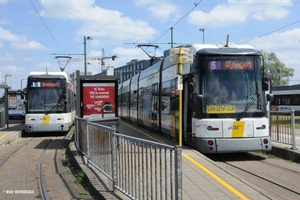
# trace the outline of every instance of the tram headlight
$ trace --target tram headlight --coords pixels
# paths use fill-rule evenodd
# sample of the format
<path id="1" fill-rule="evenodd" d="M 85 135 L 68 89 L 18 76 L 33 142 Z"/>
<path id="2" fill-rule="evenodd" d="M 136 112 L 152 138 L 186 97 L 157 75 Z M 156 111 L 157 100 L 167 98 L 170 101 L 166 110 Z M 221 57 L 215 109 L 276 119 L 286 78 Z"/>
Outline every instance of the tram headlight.
<path id="1" fill-rule="evenodd" d="M 263 142 L 264 144 L 268 144 L 268 139 L 264 139 Z"/>

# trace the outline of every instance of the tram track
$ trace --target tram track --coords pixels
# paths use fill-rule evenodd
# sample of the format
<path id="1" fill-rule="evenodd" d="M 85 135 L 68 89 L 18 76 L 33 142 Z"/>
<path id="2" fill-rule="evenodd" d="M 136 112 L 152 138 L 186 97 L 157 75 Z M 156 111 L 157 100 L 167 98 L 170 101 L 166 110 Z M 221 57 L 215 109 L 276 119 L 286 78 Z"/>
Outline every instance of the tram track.
<path id="1" fill-rule="evenodd" d="M 46 183 L 44 178 L 43 167 L 44 156 L 48 148 L 53 142 L 56 138 L 52 139 L 50 139 L 50 143 L 46 144 L 45 149 L 42 151 L 39 162 L 38 175 L 39 173 L 38 180 L 39 184 L 40 194 L 42 194 L 44 200 L 49 200 L 50 198 L 48 194 L 47 189 Z M 31 142 L 38 139 L 39 138 L 31 138 L 29 137 L 33 135 L 31 134 L 30 134 L 26 136 L 30 138 L 30 140 L 23 144 L 19 147 L 15 149 L 14 149 L 0 161 L 0 169 L 1 171 L 1 166 L 9 159 L 13 157 L 13 155 L 14 155 L 26 146 Z"/>
<path id="2" fill-rule="evenodd" d="M 300 198 L 300 194 L 298 181 L 300 178 L 300 173 L 299 164 L 295 163 L 290 163 L 284 160 L 266 157 L 263 156 L 261 157 L 255 154 L 247 153 L 241 154 L 230 155 L 230 158 L 226 158 L 224 155 L 218 156 L 218 159 L 212 158 L 215 162 L 219 163 L 223 170 L 229 174 L 235 177 L 244 182 L 255 190 L 259 192 L 263 195 L 268 199 L 280 199 L 295 200 Z M 233 160 L 232 157 L 236 157 Z"/>
<path id="3" fill-rule="evenodd" d="M 12 151 L 7 154 L 9 155 L 2 155 L 0 156 L 5 158 L 1 159 L 0 164 L 0 171 L 2 166 L 10 157 L 11 157 L 24 147 L 29 144 L 29 142 L 33 141 L 35 139 L 32 139 L 28 142 L 27 142 L 21 146 L 17 148 L 12 150 Z"/>
<path id="4" fill-rule="evenodd" d="M 39 178 L 40 192 L 42 195 L 44 200 L 48 200 L 50 199 L 49 195 L 47 191 L 47 188 L 46 183 L 44 178 L 43 167 L 44 156 L 46 152 L 46 151 L 51 144 L 52 144 L 54 140 L 52 140 L 45 148 L 41 155 L 41 157 L 39 163 L 39 170 L 38 168 L 39 174 Z"/>
<path id="5" fill-rule="evenodd" d="M 58 197 L 73 199 L 90 199 L 92 198 L 87 190 L 80 184 L 75 184 L 76 177 L 73 171 L 78 172 L 74 169 L 71 162 L 68 158 L 67 151 L 69 142 L 72 135 L 71 131 L 75 131 L 72 129 L 68 134 L 64 135 L 57 133 L 44 134 L 43 136 L 35 134 L 28 134 L 24 137 L 18 139 L 9 145 L 1 146 L 0 163 L 0 183 L 2 194 L 0 194 L 4 198 L 15 198 L 30 199 L 41 198 L 46 200 Z"/>

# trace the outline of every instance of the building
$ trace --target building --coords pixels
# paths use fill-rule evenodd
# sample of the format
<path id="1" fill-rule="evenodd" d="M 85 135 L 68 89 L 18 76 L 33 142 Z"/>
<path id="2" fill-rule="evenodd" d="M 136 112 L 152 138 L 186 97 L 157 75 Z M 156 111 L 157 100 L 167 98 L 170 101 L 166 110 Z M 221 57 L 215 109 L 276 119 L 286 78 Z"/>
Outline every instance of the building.
<path id="1" fill-rule="evenodd" d="M 126 65 L 116 68 L 113 69 L 113 73 L 112 75 L 111 68 L 113 67 L 109 66 L 99 74 L 95 74 L 95 76 L 100 75 L 104 76 L 111 75 L 118 76 L 120 77 L 119 82 L 123 82 L 129 79 L 136 74 L 140 72 L 161 60 L 163 58 L 161 57 L 159 58 L 155 58 L 148 60 L 139 60 L 135 59 L 130 61 L 131 62 L 126 63 Z"/>

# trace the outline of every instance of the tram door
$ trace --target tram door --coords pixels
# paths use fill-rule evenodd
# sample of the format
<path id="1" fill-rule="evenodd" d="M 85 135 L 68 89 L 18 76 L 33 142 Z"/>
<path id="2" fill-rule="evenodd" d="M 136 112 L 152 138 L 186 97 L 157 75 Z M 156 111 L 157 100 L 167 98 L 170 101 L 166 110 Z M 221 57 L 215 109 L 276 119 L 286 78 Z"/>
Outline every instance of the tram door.
<path id="1" fill-rule="evenodd" d="M 139 110 L 138 115 L 138 122 L 139 124 L 143 124 L 143 111 L 144 113 L 143 106 L 143 101 L 144 93 L 144 89 L 142 86 L 139 90 L 138 101 L 138 112 Z"/>
<path id="2" fill-rule="evenodd" d="M 151 114 L 152 112 L 152 117 L 151 122 L 152 120 L 151 126 L 153 129 L 158 130 L 159 125 L 158 124 L 159 118 L 158 120 L 159 116 L 159 105 L 160 101 L 159 103 L 159 98 L 158 83 L 152 85 L 152 109 Z"/>

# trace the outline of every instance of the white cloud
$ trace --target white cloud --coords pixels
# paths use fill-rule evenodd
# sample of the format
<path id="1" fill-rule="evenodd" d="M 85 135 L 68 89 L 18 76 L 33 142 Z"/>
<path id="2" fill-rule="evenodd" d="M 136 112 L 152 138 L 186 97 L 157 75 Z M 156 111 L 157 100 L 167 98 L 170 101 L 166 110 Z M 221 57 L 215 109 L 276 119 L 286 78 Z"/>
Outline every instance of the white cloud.
<path id="1" fill-rule="evenodd" d="M 9 1 L 10 0 L 0 0 L 0 4 L 3 4 Z"/>
<path id="2" fill-rule="evenodd" d="M 287 66 L 285 67 L 294 68 L 295 72 L 294 77 L 296 78 L 290 78 L 293 79 L 298 78 L 299 80 L 300 74 L 300 58 L 299 60 L 300 44 L 299 40 L 300 32 L 300 28 L 293 28 L 295 29 L 288 30 L 284 32 L 276 32 L 266 36 L 259 38 L 253 40 L 249 42 L 253 47 L 259 50 L 263 50 L 270 53 L 270 52 L 274 52 L 279 60 L 284 63 Z"/>
<path id="3" fill-rule="evenodd" d="M 218 5 L 208 13 L 202 12 L 203 11 L 198 11 L 192 12 L 189 16 L 188 22 L 194 25 L 203 25 L 215 27 L 224 27 L 239 23 L 246 21 L 246 20 L 249 15 L 249 11 L 248 11 L 244 9 L 237 9 L 237 6 Z"/>
<path id="4" fill-rule="evenodd" d="M 249 19 L 262 20 L 276 20 L 281 19 L 287 16 L 289 12 L 285 7 L 292 6 L 292 0 L 275 1 L 267 0 L 269 1 L 249 0 L 245 0 L 241 1 L 235 0 L 228 0 L 227 4 L 221 4 L 216 6 L 208 12 L 200 11 L 196 11 L 192 12 L 189 16 L 188 22 L 194 25 L 202 25 L 214 27 L 224 27 L 242 23 Z"/>
<path id="5" fill-rule="evenodd" d="M 149 0 L 148 0 L 135 0 L 135 5 L 139 7 L 144 9 L 144 8 L 148 11 L 151 18 L 151 19 L 155 20 L 159 22 L 165 22 L 169 20 L 171 17 L 173 20 L 177 20 L 177 18 L 179 18 L 181 12 L 180 8 L 170 1 Z"/>
<path id="6" fill-rule="evenodd" d="M 179 15 L 177 14 L 181 12 L 180 11 L 178 7 L 177 7 L 173 4 L 166 2 L 162 2 L 154 4 L 148 8 L 148 10 L 150 13 L 151 18 L 152 18 L 161 22 L 165 22 L 169 20 L 172 15 Z"/>
<path id="7" fill-rule="evenodd" d="M 26 37 L 21 35 L 14 34 L 0 27 L 0 47 L 3 47 L 3 41 L 6 41 L 11 42 L 11 47 L 18 50 L 40 50 L 44 51 L 48 49 L 43 45 L 36 41 L 28 41 Z"/>
<path id="8" fill-rule="evenodd" d="M 0 20 L 0 24 L 4 24 L 5 25 L 10 24 L 12 23 L 8 20 L 4 18 L 3 18 L 1 19 Z"/>
<path id="9" fill-rule="evenodd" d="M 2 55 L 0 58 L 0 63 L 3 62 L 9 62 L 16 61 L 17 60 L 16 56 L 15 56 L 11 54 L 4 54 L 6 55 Z"/>
<path id="10" fill-rule="evenodd" d="M 19 41 L 17 42 L 13 42 L 11 43 L 11 47 L 15 48 L 13 49 L 22 50 L 40 50 L 44 51 L 49 50 L 46 47 L 38 42 L 34 41 Z"/>
<path id="11" fill-rule="evenodd" d="M 294 54 L 299 54 L 300 46 L 299 40 L 300 32 L 300 28 L 293 28 L 295 29 L 288 30 L 284 32 L 275 32 L 266 36 L 257 38 L 249 42 L 249 43 L 257 48 L 260 48 L 269 51 L 280 51 L 288 53 L 286 54 L 296 53 Z"/>
<path id="12" fill-rule="evenodd" d="M 82 23 L 82 25 L 76 32 L 78 36 L 86 35 L 87 32 L 94 37 L 99 37 L 106 38 L 106 42 L 108 37 L 112 40 L 122 41 L 127 40 L 140 40 L 145 37 L 153 34 L 157 31 L 149 26 L 146 22 L 139 20 L 134 20 L 128 17 L 123 16 L 121 12 L 113 10 L 107 10 L 95 5 L 93 0 L 83 1 L 66 0 L 64 1 L 46 0 L 42 0 L 41 2 L 44 9 L 41 11 L 41 15 L 54 18 L 68 19 L 78 21 Z"/>

